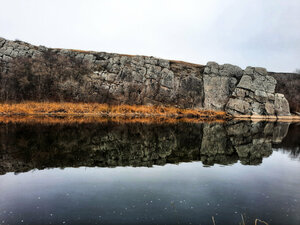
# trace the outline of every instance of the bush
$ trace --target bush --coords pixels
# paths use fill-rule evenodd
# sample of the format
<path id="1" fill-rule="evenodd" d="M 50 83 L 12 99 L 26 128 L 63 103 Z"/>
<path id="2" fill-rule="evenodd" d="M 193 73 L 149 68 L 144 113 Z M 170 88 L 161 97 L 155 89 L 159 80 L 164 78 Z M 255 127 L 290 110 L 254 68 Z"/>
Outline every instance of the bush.
<path id="1" fill-rule="evenodd" d="M 0 65 L 0 101 L 15 101 L 17 102 L 26 100 L 37 101 L 75 101 L 80 100 L 80 93 L 78 93 L 78 86 L 77 84 L 82 83 L 83 76 L 91 72 L 90 66 L 85 63 L 79 62 L 75 57 L 60 55 L 50 50 L 46 50 L 39 57 L 31 58 L 26 57 L 22 58 L 16 58 L 11 62 L 14 66 L 7 71 L 4 71 L 4 64 Z"/>
<path id="2" fill-rule="evenodd" d="M 277 80 L 276 91 L 276 92 L 284 94 L 286 98 L 289 102 L 291 112 L 300 112 L 300 92 L 299 94 L 300 86 L 300 74 L 294 73 L 269 73 Z"/>

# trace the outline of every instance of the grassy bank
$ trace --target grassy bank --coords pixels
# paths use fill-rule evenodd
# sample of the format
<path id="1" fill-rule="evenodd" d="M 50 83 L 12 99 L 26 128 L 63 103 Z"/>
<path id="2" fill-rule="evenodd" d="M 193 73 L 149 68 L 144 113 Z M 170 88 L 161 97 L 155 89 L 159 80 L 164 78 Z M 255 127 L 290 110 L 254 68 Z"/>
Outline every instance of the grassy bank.
<path id="1" fill-rule="evenodd" d="M 21 103 L 4 103 L 0 104 L 0 115 L 12 116 L 13 115 L 42 115 L 65 116 L 70 116 L 74 115 L 87 116 L 116 117 L 146 118 L 204 118 L 225 119 L 229 117 L 225 112 L 214 111 L 206 110 L 186 109 L 182 109 L 174 107 L 156 106 L 134 105 L 111 105 L 95 103 L 80 103 L 58 102 L 25 102 Z"/>

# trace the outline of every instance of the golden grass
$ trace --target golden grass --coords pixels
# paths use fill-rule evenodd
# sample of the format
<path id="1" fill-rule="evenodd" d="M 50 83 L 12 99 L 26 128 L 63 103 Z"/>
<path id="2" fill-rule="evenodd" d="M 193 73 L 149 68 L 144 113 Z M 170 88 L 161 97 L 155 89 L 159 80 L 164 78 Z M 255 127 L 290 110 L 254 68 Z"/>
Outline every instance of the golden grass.
<path id="1" fill-rule="evenodd" d="M 181 64 L 188 66 L 195 67 L 206 67 L 204 65 L 193 63 L 183 61 L 177 60 L 168 60 L 172 63 L 176 63 Z"/>
<path id="2" fill-rule="evenodd" d="M 20 103 L 4 103 L 0 104 L 0 115 L 91 115 L 96 116 L 119 117 L 152 117 L 189 118 L 216 118 L 223 119 L 228 117 L 225 112 L 219 112 L 207 110 L 186 109 L 182 109 L 174 107 L 156 106 L 134 105 L 113 105 L 94 103 L 81 103 L 59 102 L 24 102 Z"/>

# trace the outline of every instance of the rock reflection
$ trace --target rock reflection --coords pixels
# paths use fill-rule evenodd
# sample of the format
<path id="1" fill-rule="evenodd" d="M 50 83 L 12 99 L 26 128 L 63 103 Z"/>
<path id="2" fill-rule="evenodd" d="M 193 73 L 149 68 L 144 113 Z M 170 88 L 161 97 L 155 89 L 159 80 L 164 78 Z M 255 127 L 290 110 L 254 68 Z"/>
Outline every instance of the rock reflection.
<path id="1" fill-rule="evenodd" d="M 211 123 L 146 124 L 136 123 L 120 124 L 110 122 L 106 123 L 82 124 L 26 124 L 0 124 L 1 137 L 0 142 L 0 173 L 4 174 L 8 172 L 23 172 L 35 169 L 40 169 L 56 167 L 78 167 L 83 166 L 94 167 L 141 166 L 163 165 L 167 163 L 176 163 L 194 161 L 201 161 L 205 165 L 221 164 L 226 165 L 235 163 L 239 160 L 246 165 L 257 165 L 261 163 L 263 158 L 272 155 L 272 145 L 279 145 L 289 130 L 289 123 L 245 122 Z"/>
<path id="2" fill-rule="evenodd" d="M 300 160 L 300 123 L 293 123 L 289 125 L 288 131 L 285 137 L 282 141 L 278 141 L 277 143 L 273 145 L 273 148 L 279 149 L 284 152 L 287 152 L 291 158 Z"/>

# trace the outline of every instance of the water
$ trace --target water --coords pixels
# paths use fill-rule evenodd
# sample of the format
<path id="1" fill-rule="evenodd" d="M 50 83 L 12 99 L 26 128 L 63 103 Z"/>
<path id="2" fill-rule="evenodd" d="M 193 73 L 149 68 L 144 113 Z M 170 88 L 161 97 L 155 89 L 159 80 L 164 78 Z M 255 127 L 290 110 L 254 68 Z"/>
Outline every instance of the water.
<path id="1" fill-rule="evenodd" d="M 188 123 L 166 124 L 153 124 L 131 123 L 121 124 L 108 122 L 89 124 L 39 124 L 13 123 L 0 125 L 0 224 L 212 224 L 212 216 L 218 224 L 240 224 L 242 214 L 247 224 L 254 224 L 256 217 L 271 224 L 300 224 L 300 124 L 248 122 L 210 123 L 192 124 Z"/>

